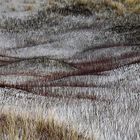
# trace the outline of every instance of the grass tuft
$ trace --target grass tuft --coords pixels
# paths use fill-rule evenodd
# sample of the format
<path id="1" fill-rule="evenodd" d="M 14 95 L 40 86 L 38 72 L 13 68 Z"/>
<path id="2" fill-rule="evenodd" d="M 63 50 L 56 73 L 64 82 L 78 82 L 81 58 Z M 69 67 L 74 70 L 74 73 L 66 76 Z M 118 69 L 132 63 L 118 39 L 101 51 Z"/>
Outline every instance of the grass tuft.
<path id="1" fill-rule="evenodd" d="M 90 140 L 83 137 L 83 136 L 78 134 L 74 129 L 68 129 L 65 125 L 61 123 L 61 124 L 55 121 L 50 117 L 46 120 L 42 119 L 44 118 L 39 118 L 35 120 L 33 119 L 28 118 L 14 115 L 13 113 L 4 114 L 1 114 L 0 117 L 0 138 L 3 140 L 7 139 L 6 138 L 10 140 L 20 140 L 18 139 L 27 140 Z"/>

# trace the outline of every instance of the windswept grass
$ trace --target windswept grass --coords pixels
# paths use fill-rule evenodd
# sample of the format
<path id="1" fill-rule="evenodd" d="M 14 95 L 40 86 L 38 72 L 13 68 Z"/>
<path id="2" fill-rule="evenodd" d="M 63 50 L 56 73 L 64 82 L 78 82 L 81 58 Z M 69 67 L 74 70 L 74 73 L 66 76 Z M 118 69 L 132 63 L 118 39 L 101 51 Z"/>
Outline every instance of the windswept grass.
<path id="1" fill-rule="evenodd" d="M 25 117 L 17 116 L 13 113 L 4 113 L 0 114 L 0 136 L 1 140 L 40 140 L 89 140 L 80 135 L 73 129 L 69 129 L 63 124 L 55 121 L 50 117 L 46 120 L 45 120 L 42 118 L 40 118 L 36 119 L 36 120 Z"/>

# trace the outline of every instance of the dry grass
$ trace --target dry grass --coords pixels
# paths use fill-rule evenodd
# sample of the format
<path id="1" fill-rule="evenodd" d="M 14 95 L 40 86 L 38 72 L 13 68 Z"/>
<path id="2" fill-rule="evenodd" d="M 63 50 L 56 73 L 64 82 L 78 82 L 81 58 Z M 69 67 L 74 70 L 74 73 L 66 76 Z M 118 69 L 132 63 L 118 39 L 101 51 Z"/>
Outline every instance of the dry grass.
<path id="1" fill-rule="evenodd" d="M 89 9 L 90 10 L 94 10 L 99 11 L 103 9 L 108 9 L 113 10 L 120 15 L 127 13 L 140 13 L 140 0 L 49 0 L 49 4 L 50 6 L 55 5 L 60 6 L 64 5 L 62 6 L 73 6 L 71 5 L 79 6 L 79 5 Z"/>
<path id="2" fill-rule="evenodd" d="M 65 125 L 61 123 L 61 124 L 55 121 L 50 117 L 46 120 L 42 119 L 44 118 L 39 118 L 35 120 L 28 117 L 25 117 L 17 116 L 13 113 L 4 113 L 0 114 L 0 136 L 1 140 L 40 140 L 87 140 L 87 139 L 80 135 L 73 129 L 67 129 Z"/>
<path id="3" fill-rule="evenodd" d="M 33 5 L 29 4 L 30 5 L 27 5 L 24 7 L 25 11 L 32 11 L 33 9 Z"/>

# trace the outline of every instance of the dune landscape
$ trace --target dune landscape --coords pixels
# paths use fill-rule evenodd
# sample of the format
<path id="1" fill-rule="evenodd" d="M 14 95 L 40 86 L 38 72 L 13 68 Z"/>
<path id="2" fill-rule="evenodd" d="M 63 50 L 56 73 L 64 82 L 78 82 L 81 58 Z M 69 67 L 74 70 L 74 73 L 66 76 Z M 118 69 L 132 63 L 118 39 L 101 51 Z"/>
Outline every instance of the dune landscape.
<path id="1" fill-rule="evenodd" d="M 140 61 L 140 1 L 138 0 L 61 0 L 0 0 L 0 110 L 0 140 L 139 140 L 140 138 Z"/>

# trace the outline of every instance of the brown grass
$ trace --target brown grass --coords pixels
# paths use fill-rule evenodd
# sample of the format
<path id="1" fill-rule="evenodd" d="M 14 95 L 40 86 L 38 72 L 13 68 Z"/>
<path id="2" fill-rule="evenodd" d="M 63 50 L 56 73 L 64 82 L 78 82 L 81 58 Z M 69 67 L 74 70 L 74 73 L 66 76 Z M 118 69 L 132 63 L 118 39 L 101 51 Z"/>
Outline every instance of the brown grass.
<path id="1" fill-rule="evenodd" d="M 75 130 L 71 128 L 67 129 L 65 125 L 61 123 L 61 124 L 55 121 L 50 117 L 46 120 L 45 120 L 42 118 L 40 118 L 36 119 L 36 120 L 25 117 L 17 116 L 13 113 L 2 113 L 4 114 L 0 114 L 0 136 L 1 140 L 5 140 L 6 138 L 9 140 L 16 140 L 20 139 L 25 140 L 90 140 L 83 137 L 83 136 L 78 134 Z"/>
<path id="2" fill-rule="evenodd" d="M 73 5 L 77 6 L 82 5 L 82 6 L 87 8 L 91 10 L 100 11 L 104 9 L 104 10 L 109 9 L 114 11 L 118 14 L 121 15 L 127 13 L 140 13 L 140 0 L 49 0 L 49 4 L 50 6 L 54 5 L 61 6 L 73 6 Z"/>
<path id="3" fill-rule="evenodd" d="M 32 11 L 33 7 L 30 3 L 29 5 L 27 5 L 24 7 L 25 11 Z"/>

